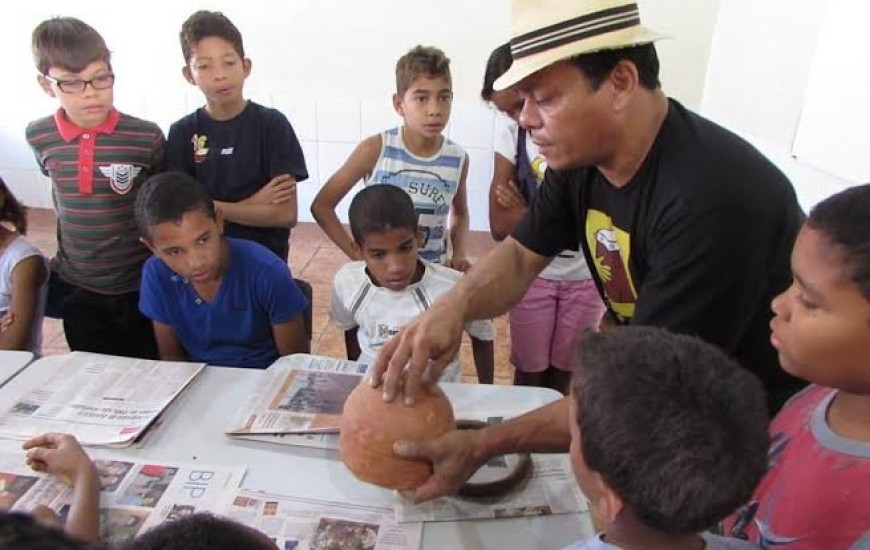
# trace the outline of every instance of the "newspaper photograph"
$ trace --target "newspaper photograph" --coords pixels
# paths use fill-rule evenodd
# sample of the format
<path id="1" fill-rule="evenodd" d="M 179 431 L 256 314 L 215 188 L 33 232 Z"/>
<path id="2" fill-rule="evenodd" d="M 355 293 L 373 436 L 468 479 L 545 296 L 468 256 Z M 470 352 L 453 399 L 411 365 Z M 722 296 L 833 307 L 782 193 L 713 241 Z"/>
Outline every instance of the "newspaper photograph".
<path id="1" fill-rule="evenodd" d="M 299 354 L 281 357 L 262 373 L 262 379 L 248 399 L 227 433 L 231 435 L 328 432 L 337 433 L 344 401 L 366 374 L 368 366 L 360 363 L 333 358 Z"/>
<path id="2" fill-rule="evenodd" d="M 124 542 L 157 524 L 202 511 L 221 513 L 230 505 L 245 474 L 245 467 L 213 467 L 204 465 L 162 464 L 155 462 L 135 462 L 128 459 L 94 459 L 99 474 L 101 489 L 100 510 L 101 540 L 108 545 Z M 72 488 L 52 476 L 35 472 L 28 467 L 24 453 L 0 453 L 0 510 L 29 512 L 38 505 L 44 505 L 54 510 L 63 522 L 66 518 L 72 498 Z"/>
<path id="3" fill-rule="evenodd" d="M 129 445 L 150 425 L 160 413 L 204 369 L 204 364 L 147 360 L 79 352 L 72 352 L 51 377 L 39 381 L 30 389 L 14 400 L 12 405 L 0 415 L 0 438 L 25 439 L 44 432 L 60 432 L 74 434 L 83 445 Z"/>
<path id="4" fill-rule="evenodd" d="M 587 503 L 574 478 L 568 454 L 552 455 L 533 455 L 533 469 L 530 478 L 506 495 L 500 497 L 467 499 L 458 497 L 444 497 L 416 505 L 397 495 L 395 503 L 396 519 L 400 522 L 419 522 L 452 521 L 579 513 L 587 510 Z M 486 475 L 485 469 L 499 469 L 511 467 L 506 459 L 517 458 L 507 455 L 487 464 L 472 479 L 479 482 L 478 475 Z"/>
<path id="5" fill-rule="evenodd" d="M 253 527 L 267 534 L 275 543 L 280 550 L 418 550 L 421 544 L 422 524 L 418 523 L 397 524 L 391 507 L 383 507 L 326 501 L 242 490 L 238 493 L 225 514 L 229 518 Z"/>

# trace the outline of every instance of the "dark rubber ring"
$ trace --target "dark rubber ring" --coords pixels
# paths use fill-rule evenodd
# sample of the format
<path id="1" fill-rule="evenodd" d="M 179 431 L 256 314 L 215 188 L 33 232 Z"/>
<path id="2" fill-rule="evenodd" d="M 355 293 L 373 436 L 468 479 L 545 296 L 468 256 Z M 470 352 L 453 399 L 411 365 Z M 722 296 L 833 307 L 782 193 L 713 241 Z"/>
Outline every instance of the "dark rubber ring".
<path id="1" fill-rule="evenodd" d="M 507 477 L 497 481 L 482 483 L 466 482 L 458 492 L 459 496 L 471 498 L 492 497 L 504 495 L 528 477 L 533 467 L 530 453 L 521 453 L 517 464 Z M 460 430 L 477 429 L 484 428 L 490 424 L 477 420 L 456 420 L 456 429 Z"/>

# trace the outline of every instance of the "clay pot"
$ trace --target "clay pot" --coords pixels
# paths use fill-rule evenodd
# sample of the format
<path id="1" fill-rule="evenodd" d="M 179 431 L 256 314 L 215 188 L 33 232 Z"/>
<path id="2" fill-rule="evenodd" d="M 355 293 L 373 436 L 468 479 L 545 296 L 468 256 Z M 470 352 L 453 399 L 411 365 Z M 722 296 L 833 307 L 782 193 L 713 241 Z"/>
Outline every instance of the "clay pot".
<path id="1" fill-rule="evenodd" d="M 455 423 L 451 404 L 445 395 L 439 391 L 434 395 L 429 395 L 417 400 L 413 406 L 403 405 L 401 396 L 388 403 L 383 401 L 381 388 L 372 388 L 367 382 L 363 382 L 353 391 L 345 402 L 340 425 L 340 456 L 345 465 L 361 480 L 391 489 L 412 490 L 426 481 L 432 473 L 431 462 L 405 459 L 394 453 L 393 444 L 400 440 L 424 440 L 436 438 L 455 428 Z"/>

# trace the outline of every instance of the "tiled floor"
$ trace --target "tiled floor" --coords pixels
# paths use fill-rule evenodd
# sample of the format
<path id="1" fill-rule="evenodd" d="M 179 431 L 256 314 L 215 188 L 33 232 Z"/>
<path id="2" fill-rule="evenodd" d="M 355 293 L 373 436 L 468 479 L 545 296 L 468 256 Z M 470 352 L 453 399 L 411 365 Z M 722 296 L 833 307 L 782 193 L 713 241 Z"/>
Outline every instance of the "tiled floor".
<path id="1" fill-rule="evenodd" d="M 325 235 L 315 223 L 300 223 L 292 232 L 289 263 L 295 276 L 312 283 L 314 298 L 312 352 L 320 355 L 345 357 L 343 333 L 329 322 L 328 315 L 331 283 L 335 273 L 348 259 Z M 53 211 L 44 209 L 31 209 L 28 214 L 29 224 L 28 238 L 49 257 L 56 252 L 56 225 Z M 496 383 L 511 384 L 513 369 L 509 361 L 509 340 L 507 320 L 505 316 L 496 319 L 495 376 Z M 45 355 L 67 353 L 68 349 L 60 321 L 46 318 L 43 330 L 43 351 Z M 482 257 L 495 245 L 487 232 L 472 232 L 469 241 L 469 253 L 474 258 Z M 476 374 L 473 366 L 470 342 L 466 334 L 461 353 L 464 379 L 468 382 L 476 382 Z"/>

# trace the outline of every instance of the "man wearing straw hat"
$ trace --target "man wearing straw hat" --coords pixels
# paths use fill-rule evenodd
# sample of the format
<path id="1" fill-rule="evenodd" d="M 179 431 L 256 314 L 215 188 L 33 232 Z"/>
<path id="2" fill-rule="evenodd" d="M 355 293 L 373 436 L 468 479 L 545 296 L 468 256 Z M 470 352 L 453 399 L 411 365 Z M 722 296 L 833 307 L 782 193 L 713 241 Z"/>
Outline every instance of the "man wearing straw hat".
<path id="1" fill-rule="evenodd" d="M 403 384 L 405 400 L 411 402 L 438 374 L 458 348 L 464 320 L 495 317 L 509 310 L 523 295 L 528 285 L 560 250 L 582 248 L 613 320 L 620 324 L 652 325 L 698 336 L 722 348 L 763 380 L 774 412 L 800 385 L 779 368 L 776 354 L 769 341 L 770 300 L 790 284 L 789 250 L 804 218 L 790 183 L 777 168 L 741 138 L 688 110 L 663 94 L 658 81 L 658 61 L 653 43 L 662 36 L 641 25 L 637 5 L 623 0 L 513 0 L 511 50 L 515 62 L 496 83 L 498 90 L 514 86 L 524 101 L 519 123 L 526 127 L 549 165 L 544 184 L 514 233 L 469 272 L 462 282 L 384 347 L 374 368 L 373 383 L 384 383 L 386 400 Z M 435 476 L 414 495 L 420 500 L 455 490 L 487 454 L 509 450 L 564 451 L 568 446 L 567 399 L 508 423 L 472 434 L 456 432 L 429 444 L 399 445 L 400 453 L 428 458 L 435 463 Z"/>

